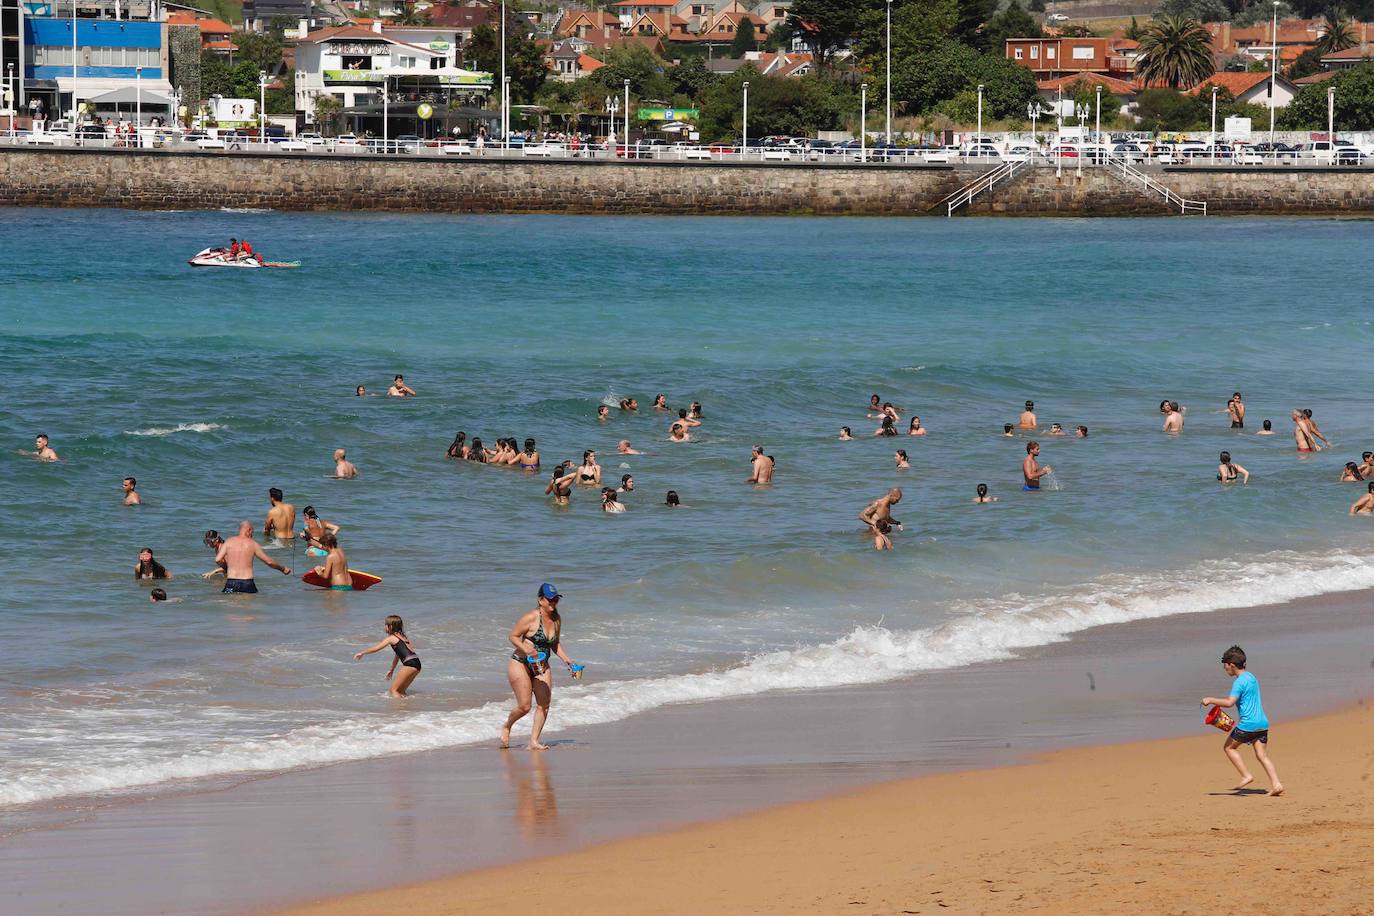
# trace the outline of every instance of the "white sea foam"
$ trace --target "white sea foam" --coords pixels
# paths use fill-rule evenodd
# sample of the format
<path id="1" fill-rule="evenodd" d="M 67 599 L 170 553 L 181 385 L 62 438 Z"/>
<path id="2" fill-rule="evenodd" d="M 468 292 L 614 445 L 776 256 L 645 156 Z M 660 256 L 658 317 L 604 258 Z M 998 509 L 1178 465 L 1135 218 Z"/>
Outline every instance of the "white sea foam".
<path id="1" fill-rule="evenodd" d="M 173 427 L 153 427 L 145 429 L 130 431 L 125 431 L 125 435 L 148 437 L 162 437 L 184 432 L 204 433 L 227 428 L 221 424 L 211 423 L 183 423 Z"/>
<path id="2" fill-rule="evenodd" d="M 1111 575 L 1065 593 L 1026 599 L 1014 594 L 959 606 L 960 617 L 939 626 L 898 632 L 878 626 L 858 628 L 835 642 L 761 654 L 732 667 L 698 673 L 562 687 L 548 732 L 615 721 L 665 705 L 749 696 L 777 689 L 812 689 L 883 682 L 918 672 L 952 668 L 1009 657 L 1018 650 L 1063 641 L 1076 632 L 1108 624 L 1280 602 L 1325 593 L 1374 588 L 1374 562 L 1349 553 L 1321 557 L 1283 552 L 1244 562 L 1208 562 L 1167 581 L 1154 577 Z M 0 804 L 30 803 L 55 797 L 149 786 L 173 780 L 278 770 L 493 741 L 509 705 L 505 701 L 453 712 L 423 712 L 400 719 L 355 717 L 259 737 L 199 741 L 188 736 L 176 749 L 157 756 L 111 762 L 108 752 L 87 762 L 73 756 L 57 768 L 21 775 L 0 786 Z"/>

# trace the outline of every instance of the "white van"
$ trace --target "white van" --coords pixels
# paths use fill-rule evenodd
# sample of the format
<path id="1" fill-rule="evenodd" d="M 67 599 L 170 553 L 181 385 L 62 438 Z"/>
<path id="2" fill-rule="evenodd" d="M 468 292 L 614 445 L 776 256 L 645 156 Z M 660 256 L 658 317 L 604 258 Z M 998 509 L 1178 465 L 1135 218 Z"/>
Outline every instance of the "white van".
<path id="1" fill-rule="evenodd" d="M 1331 164 L 1335 157 L 1335 145 L 1330 141 L 1309 141 L 1298 146 L 1296 150 L 1296 158 L 1300 160 L 1310 160 L 1325 164 Z"/>

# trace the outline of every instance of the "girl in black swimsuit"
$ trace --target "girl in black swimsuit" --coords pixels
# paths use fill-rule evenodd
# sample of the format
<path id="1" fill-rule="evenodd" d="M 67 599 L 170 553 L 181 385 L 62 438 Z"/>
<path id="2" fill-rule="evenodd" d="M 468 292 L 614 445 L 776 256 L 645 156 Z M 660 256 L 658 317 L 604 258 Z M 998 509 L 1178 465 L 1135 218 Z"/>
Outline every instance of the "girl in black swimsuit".
<path id="1" fill-rule="evenodd" d="M 354 655 L 355 661 L 391 646 L 395 655 L 385 677 L 392 682 L 388 694 L 393 697 L 404 697 L 408 688 L 421 671 L 421 664 L 412 644 L 404 631 L 402 618 L 396 615 L 389 615 L 384 622 L 386 637 L 376 644 Z"/>

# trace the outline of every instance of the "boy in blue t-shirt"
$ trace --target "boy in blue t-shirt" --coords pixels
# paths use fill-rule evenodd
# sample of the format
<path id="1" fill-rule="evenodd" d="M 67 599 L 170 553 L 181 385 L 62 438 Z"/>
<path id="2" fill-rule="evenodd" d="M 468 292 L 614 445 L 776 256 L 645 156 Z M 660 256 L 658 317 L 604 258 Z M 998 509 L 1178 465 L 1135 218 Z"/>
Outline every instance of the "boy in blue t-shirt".
<path id="1" fill-rule="evenodd" d="M 1222 655 L 1222 663 L 1227 675 L 1236 679 L 1227 698 L 1204 697 L 1201 702 L 1205 706 L 1215 705 L 1225 708 L 1238 707 L 1238 722 L 1228 736 L 1224 745 L 1224 752 L 1241 775 L 1241 781 L 1234 788 L 1237 792 L 1252 783 L 1254 778 L 1249 772 L 1238 749 L 1243 743 L 1252 745 L 1257 759 L 1266 772 L 1271 782 L 1270 796 L 1280 796 L 1284 790 L 1273 763 L 1267 754 L 1269 723 L 1263 709 L 1258 679 L 1246 670 L 1246 655 L 1239 646 L 1232 646 Z"/>

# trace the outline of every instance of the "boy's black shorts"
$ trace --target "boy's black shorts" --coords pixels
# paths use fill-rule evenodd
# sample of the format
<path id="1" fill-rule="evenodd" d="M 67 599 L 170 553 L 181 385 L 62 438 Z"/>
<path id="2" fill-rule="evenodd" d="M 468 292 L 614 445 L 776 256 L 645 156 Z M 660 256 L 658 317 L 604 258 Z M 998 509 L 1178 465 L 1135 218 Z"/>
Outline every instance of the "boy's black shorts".
<path id="1" fill-rule="evenodd" d="M 1246 731 L 1236 728 L 1229 733 L 1227 741 L 1233 741 L 1242 745 L 1247 744 L 1260 743 L 1267 744 L 1268 738 L 1268 729 L 1253 731 Z"/>

